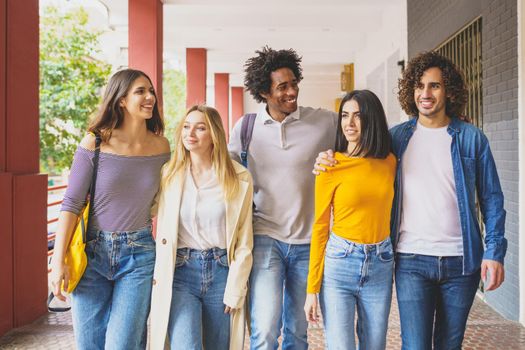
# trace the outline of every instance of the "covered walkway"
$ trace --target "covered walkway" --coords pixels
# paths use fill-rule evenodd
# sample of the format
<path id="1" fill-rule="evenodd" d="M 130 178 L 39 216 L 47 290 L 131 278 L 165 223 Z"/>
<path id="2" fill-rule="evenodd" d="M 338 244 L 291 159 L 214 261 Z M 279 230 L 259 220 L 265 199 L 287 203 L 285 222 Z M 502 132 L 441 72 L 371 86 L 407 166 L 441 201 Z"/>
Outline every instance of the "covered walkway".
<path id="1" fill-rule="evenodd" d="M 469 317 L 463 349 L 467 350 L 474 349 L 483 349 L 512 350 L 525 349 L 525 328 L 518 323 L 506 320 L 477 297 Z M 72 324 L 70 311 L 65 313 L 49 313 L 27 326 L 13 330 L 0 338 L 0 349 L 74 349 L 74 339 L 72 331 Z M 396 350 L 401 348 L 400 331 L 397 303 L 393 301 L 388 334 L 387 349 Z M 322 328 L 312 327 L 309 332 L 310 350 L 324 349 L 324 341 Z"/>
<path id="2" fill-rule="evenodd" d="M 525 2 L 513 0 L 439 2 L 428 0 L 376 1 L 371 9 L 357 1 L 332 0 L 316 6 L 313 1 L 289 1 L 290 9 L 275 16 L 272 5 L 257 7 L 248 1 L 246 7 L 257 11 L 257 15 L 243 12 L 244 1 L 232 0 L 209 7 L 204 0 L 113 0 L 100 2 L 113 6 L 108 13 L 122 14 L 115 19 L 124 19 L 122 23 L 109 21 L 108 29 L 125 38 L 126 44 L 117 45 L 128 58 L 127 65 L 147 71 L 153 79 L 161 97 L 164 45 L 183 59 L 179 65 L 188 71 L 187 102 L 204 101 L 224 109 L 225 125 L 232 125 L 236 117 L 257 108 L 252 100 L 242 95 L 242 63 L 256 49 L 267 43 L 280 47 L 294 47 L 304 56 L 305 80 L 301 84 L 301 104 L 333 108 L 335 97 L 341 94 L 339 86 L 343 63 L 356 63 L 356 88 L 367 87 L 380 94 L 392 122 L 401 121 L 401 116 L 394 89 L 402 65 L 418 51 L 432 49 L 446 42 L 473 19 L 482 18 L 482 67 L 483 88 L 479 92 L 482 97 L 483 127 L 493 147 L 506 198 L 508 250 L 506 261 L 506 281 L 500 290 L 486 294 L 488 301 L 508 318 L 525 323 L 525 250 L 522 218 L 524 213 L 525 163 L 521 161 L 524 148 L 525 75 L 523 68 L 525 53 Z M 0 285 L 0 349 L 74 349 L 70 314 L 47 314 L 44 306 L 47 294 L 46 243 L 46 174 L 39 174 L 38 23 L 38 1 L 0 0 L 0 73 L 0 201 L 3 205 L 0 214 Z M 525 349 L 525 329 L 517 323 L 504 319 L 478 299 L 470 316 L 464 349 Z M 394 302 L 389 333 L 389 349 L 400 349 L 398 314 Z M 312 328 L 311 333 L 312 349 L 323 348 L 322 329 Z M 402 44 L 386 40 L 378 28 L 395 33 Z M 195 18 L 190 14 L 198 14 L 200 23 L 209 23 L 203 35 L 196 31 Z M 228 45 L 232 43 L 250 43 L 249 51 L 232 50 Z M 171 23 L 182 23 L 188 27 L 163 31 L 165 21 L 168 30 Z M 215 46 L 219 43 L 227 44 L 225 53 Z M 314 33 L 321 39 L 319 45 L 313 42 Z M 229 21 L 218 14 L 234 16 Z M 319 26 L 314 28 L 304 25 L 311 22 Z M 298 18 L 302 23 L 297 25 L 291 20 Z M 274 0 L 275 9 L 283 2 Z M 381 49 L 381 56 L 370 52 Z M 266 22 L 273 17 L 277 24 Z M 216 90 L 215 80 L 222 82 Z M 201 40 L 190 41 L 192 35 Z M 358 38 L 352 45 L 349 38 Z M 340 47 L 354 50 L 347 53 Z M 359 34 L 361 28 L 368 33 Z M 179 51 L 172 49 L 176 43 Z"/>

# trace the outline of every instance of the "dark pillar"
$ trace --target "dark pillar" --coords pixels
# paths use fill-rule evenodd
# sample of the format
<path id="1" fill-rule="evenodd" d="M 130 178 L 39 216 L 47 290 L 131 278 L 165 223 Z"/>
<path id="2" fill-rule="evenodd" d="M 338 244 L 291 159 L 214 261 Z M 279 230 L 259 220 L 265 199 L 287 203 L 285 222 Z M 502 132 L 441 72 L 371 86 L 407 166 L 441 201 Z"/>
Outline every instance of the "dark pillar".
<path id="1" fill-rule="evenodd" d="M 162 106 L 162 84 L 163 62 L 162 56 L 163 52 L 163 5 L 161 0 L 128 0 L 129 28 L 129 47 L 128 51 L 129 67 L 143 71 L 151 78 L 156 91 L 160 106 Z"/>
<path id="2" fill-rule="evenodd" d="M 226 134 L 226 138 L 228 139 L 229 133 L 229 73 L 215 73 L 215 106 L 220 114 Z"/>
<path id="3" fill-rule="evenodd" d="M 206 102 L 206 88 L 207 66 L 207 51 L 203 48 L 186 48 L 186 90 L 187 88 L 186 107 L 188 108 L 196 104 L 202 104 Z"/>
<path id="4" fill-rule="evenodd" d="M 2 209 L 0 211 L 0 286 L 2 286 L 0 289 L 0 336 L 13 328 L 14 315 L 13 286 L 14 279 L 13 276 L 13 229 L 12 224 L 13 220 L 12 213 L 12 187 L 13 179 L 12 174 L 0 171 L 0 201 Z"/>
<path id="5" fill-rule="evenodd" d="M 232 110 L 232 123 L 231 125 L 232 129 L 235 124 L 236 124 L 240 117 L 244 115 L 244 101 L 243 99 L 244 95 L 244 91 L 243 87 L 233 87 L 231 88 Z"/>
<path id="6" fill-rule="evenodd" d="M 0 335 L 12 328 L 22 326 L 35 320 L 46 312 L 47 282 L 47 240 L 46 227 L 47 175 L 39 174 L 39 27 L 38 1 L 1 0 L 0 5 L 0 94 L 0 201 L 2 209 L 0 215 L 0 257 Z"/>

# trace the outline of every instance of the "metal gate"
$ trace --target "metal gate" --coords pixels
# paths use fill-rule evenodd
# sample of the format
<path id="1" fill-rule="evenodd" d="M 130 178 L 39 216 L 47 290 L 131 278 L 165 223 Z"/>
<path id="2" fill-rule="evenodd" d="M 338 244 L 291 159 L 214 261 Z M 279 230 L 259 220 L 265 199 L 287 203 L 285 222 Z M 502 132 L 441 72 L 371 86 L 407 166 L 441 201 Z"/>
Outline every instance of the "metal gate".
<path id="1" fill-rule="evenodd" d="M 436 51 L 453 61 L 460 69 L 464 75 L 468 89 L 468 99 L 464 114 L 471 119 L 472 123 L 482 130 L 483 126 L 482 89 L 482 52 L 481 48 L 482 30 L 482 18 L 478 17 L 435 48 Z"/>

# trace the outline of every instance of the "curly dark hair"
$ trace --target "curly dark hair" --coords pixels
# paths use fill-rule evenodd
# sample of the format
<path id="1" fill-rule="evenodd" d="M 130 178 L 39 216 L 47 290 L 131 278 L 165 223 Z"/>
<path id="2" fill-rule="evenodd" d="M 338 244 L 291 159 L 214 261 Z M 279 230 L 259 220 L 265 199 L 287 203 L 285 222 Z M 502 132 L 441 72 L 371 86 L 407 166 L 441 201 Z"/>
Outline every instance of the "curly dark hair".
<path id="1" fill-rule="evenodd" d="M 257 102 L 266 102 L 265 98 L 261 96 L 261 93 L 269 93 L 270 91 L 272 82 L 271 77 L 271 73 L 281 68 L 290 68 L 299 83 L 302 79 L 302 69 L 300 65 L 302 57 L 297 54 L 295 50 L 291 49 L 285 50 L 275 50 L 265 45 L 261 50 L 255 51 L 257 56 L 249 58 L 246 62 L 244 66 L 245 73 L 244 84 L 247 89 Z"/>
<path id="2" fill-rule="evenodd" d="M 451 60 L 434 51 L 430 51 L 421 53 L 409 61 L 407 67 L 404 71 L 402 77 L 398 82 L 399 91 L 398 96 L 399 101 L 402 108 L 409 116 L 414 116 L 418 115 L 418 110 L 414 98 L 414 90 L 419 83 L 424 71 L 430 68 L 437 67 L 442 71 L 442 77 L 444 82 L 446 95 L 446 115 L 453 117 L 460 117 L 463 111 L 467 101 L 468 91 L 462 73 Z"/>

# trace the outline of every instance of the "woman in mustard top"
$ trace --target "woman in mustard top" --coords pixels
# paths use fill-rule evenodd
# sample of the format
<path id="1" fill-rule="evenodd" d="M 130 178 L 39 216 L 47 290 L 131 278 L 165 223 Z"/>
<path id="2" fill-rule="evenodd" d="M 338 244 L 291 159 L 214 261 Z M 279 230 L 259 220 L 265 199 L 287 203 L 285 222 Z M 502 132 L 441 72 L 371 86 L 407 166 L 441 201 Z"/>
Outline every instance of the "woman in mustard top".
<path id="1" fill-rule="evenodd" d="M 396 159 L 390 152 L 390 137 L 383 108 L 377 96 L 368 90 L 354 90 L 343 98 L 339 112 L 339 120 L 335 147 L 337 164 L 323 172 L 316 178 L 315 191 L 315 216 L 312 236 L 305 313 L 309 322 L 317 322 L 319 318 L 317 314 L 318 292 L 324 322 L 327 349 L 355 349 L 354 318 L 357 310 L 357 332 L 360 349 L 385 349 L 387 328 L 391 302 L 394 253 L 389 236 L 390 215 L 394 191 Z M 330 229 L 331 213 L 333 217 L 333 225 Z"/>

